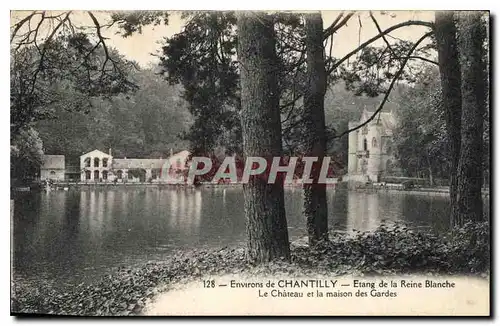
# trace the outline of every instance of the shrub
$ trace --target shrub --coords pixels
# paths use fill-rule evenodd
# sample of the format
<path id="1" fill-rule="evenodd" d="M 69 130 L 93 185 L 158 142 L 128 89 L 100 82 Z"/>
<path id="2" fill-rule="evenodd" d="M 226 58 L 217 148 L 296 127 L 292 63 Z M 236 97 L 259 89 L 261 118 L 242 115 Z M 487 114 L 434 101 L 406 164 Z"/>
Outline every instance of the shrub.
<path id="1" fill-rule="evenodd" d="M 372 232 L 357 232 L 352 236 L 341 234 L 332 235 L 331 240 L 315 248 L 304 248 L 294 251 L 294 260 L 300 264 L 316 264 L 320 266 L 327 266 L 331 270 L 340 270 L 344 268 L 365 273 L 399 273 L 418 272 L 476 274 L 487 272 L 490 267 L 489 223 L 469 223 L 444 235 L 439 235 L 427 230 L 416 230 L 398 222 L 391 225 L 383 224 Z"/>

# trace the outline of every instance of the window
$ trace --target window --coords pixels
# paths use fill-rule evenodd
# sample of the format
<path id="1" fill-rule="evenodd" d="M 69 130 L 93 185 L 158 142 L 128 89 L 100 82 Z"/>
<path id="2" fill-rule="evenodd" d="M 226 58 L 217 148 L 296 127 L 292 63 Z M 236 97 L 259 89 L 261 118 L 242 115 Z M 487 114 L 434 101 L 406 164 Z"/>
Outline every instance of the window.
<path id="1" fill-rule="evenodd" d="M 108 171 L 103 171 L 102 174 L 102 178 L 103 180 L 107 180 L 108 176 Z"/>
<path id="2" fill-rule="evenodd" d="M 91 178 L 91 172 L 89 171 L 85 171 L 85 178 L 86 180 L 90 180 Z M 89 161 L 90 163 L 90 160 Z"/>
<path id="3" fill-rule="evenodd" d="M 118 179 L 122 179 L 123 177 L 123 171 L 122 170 L 118 170 L 117 173 L 117 177 Z"/>
<path id="4" fill-rule="evenodd" d="M 88 156 L 86 159 L 85 157 L 84 163 L 85 167 L 90 167 L 91 161 L 91 160 Z"/>
<path id="5" fill-rule="evenodd" d="M 53 176 L 55 176 L 56 172 L 55 174 L 55 171 L 50 171 L 50 175 Z"/>
<path id="6" fill-rule="evenodd" d="M 102 163 L 102 167 L 108 167 L 108 158 L 103 158 Z"/>
<path id="7" fill-rule="evenodd" d="M 152 179 L 159 179 L 161 175 L 161 169 L 152 169 L 151 171 L 151 175 Z"/>
<path id="8" fill-rule="evenodd" d="M 367 145 L 367 141 L 365 137 L 363 140 L 363 150 L 366 151 L 368 150 Z"/>
<path id="9" fill-rule="evenodd" d="M 99 167 L 99 158 L 94 158 L 94 167 Z"/>
<path id="10" fill-rule="evenodd" d="M 99 172 L 100 171 L 96 170 L 94 172 L 94 180 L 99 180 Z"/>
<path id="11" fill-rule="evenodd" d="M 373 137 L 372 142 L 372 147 L 375 148 L 377 147 L 377 142 L 376 137 Z"/>

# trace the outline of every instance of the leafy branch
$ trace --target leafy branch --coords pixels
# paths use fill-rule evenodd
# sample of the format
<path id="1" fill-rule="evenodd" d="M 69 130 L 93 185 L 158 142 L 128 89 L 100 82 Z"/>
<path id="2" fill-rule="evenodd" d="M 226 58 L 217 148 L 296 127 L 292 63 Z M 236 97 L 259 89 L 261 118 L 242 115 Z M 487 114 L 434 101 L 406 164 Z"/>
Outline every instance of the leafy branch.
<path id="1" fill-rule="evenodd" d="M 411 55 L 416 49 L 427 37 L 431 36 L 435 32 L 428 32 L 421 37 L 412 47 L 405 58 L 403 60 L 399 69 L 394 76 L 378 108 L 366 121 L 355 127 L 347 130 L 343 132 L 339 135 L 335 135 L 332 139 L 340 138 L 343 136 L 359 129 L 371 122 L 382 110 L 396 82 L 402 74 L 407 63 L 411 57 Z"/>

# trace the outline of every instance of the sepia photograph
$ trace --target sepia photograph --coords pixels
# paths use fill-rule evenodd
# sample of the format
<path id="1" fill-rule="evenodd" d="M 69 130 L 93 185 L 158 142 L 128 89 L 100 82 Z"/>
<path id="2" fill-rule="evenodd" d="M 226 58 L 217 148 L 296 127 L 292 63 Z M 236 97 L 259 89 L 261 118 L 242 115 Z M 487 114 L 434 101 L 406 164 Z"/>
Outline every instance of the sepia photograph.
<path id="1" fill-rule="evenodd" d="M 492 151 L 490 103 L 490 11 L 385 10 L 326 11 L 162 10 L 10 10 L 10 315 L 19 317 L 174 316 L 491 316 L 491 207 Z"/>

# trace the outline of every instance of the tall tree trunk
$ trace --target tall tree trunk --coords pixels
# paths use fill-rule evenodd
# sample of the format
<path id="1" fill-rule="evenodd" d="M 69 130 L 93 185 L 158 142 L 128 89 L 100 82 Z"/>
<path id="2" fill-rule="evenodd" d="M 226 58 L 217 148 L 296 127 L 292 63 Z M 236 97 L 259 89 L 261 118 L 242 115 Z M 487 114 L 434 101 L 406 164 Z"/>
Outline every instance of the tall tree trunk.
<path id="1" fill-rule="evenodd" d="M 318 161 L 312 167 L 311 174 L 312 184 L 304 184 L 303 189 L 304 203 L 304 213 L 307 223 L 307 230 L 310 245 L 314 245 L 319 241 L 328 239 L 328 218 L 326 192 L 326 185 L 318 183 L 321 167 L 326 149 L 325 124 L 324 99 L 326 91 L 326 79 L 325 60 L 323 42 L 323 22 L 321 13 L 314 13 L 312 14 L 305 14 L 305 37 L 307 61 L 307 82 L 304 97 L 304 107 L 303 118 L 305 130 L 304 138 L 305 152 L 305 156 L 318 157 Z"/>
<path id="2" fill-rule="evenodd" d="M 459 17 L 459 44 L 462 84 L 461 82 L 462 101 L 461 144 L 458 168 L 458 180 L 457 199 L 458 211 L 453 225 L 460 226 L 469 221 L 479 221 L 483 219 L 483 212 L 481 188 L 482 184 L 483 134 L 483 126 L 486 103 L 485 74 L 485 53 L 483 45 L 485 39 L 486 31 L 481 18 L 482 12 L 462 12 Z"/>
<path id="3" fill-rule="evenodd" d="M 265 157 L 269 163 L 273 158 L 282 156 L 281 127 L 279 104 L 279 97 L 276 67 L 278 67 L 275 46 L 275 37 L 273 20 L 269 15 L 259 12 L 243 12 L 238 15 L 238 53 L 240 65 L 241 91 L 241 118 L 243 138 L 243 149 L 245 158 L 252 156 Z M 247 222 L 247 232 L 248 258 L 255 262 L 265 262 L 278 258 L 290 259 L 290 253 L 288 233 L 284 204 L 284 197 L 283 182 L 268 183 L 268 179 L 257 176 L 251 176 L 249 182 L 244 185 L 244 205 Z"/>
<path id="4" fill-rule="evenodd" d="M 461 136 L 461 125 L 462 103 L 460 66 L 458 57 L 457 36 L 457 31 L 454 19 L 454 14 L 451 10 L 446 12 L 436 12 L 435 19 L 435 32 L 438 54 L 438 58 L 444 107 L 450 158 L 450 203 L 451 209 L 450 218 L 451 224 L 456 219 L 457 209 L 457 187 L 458 181 L 457 176 L 458 164 L 460 156 Z"/>

